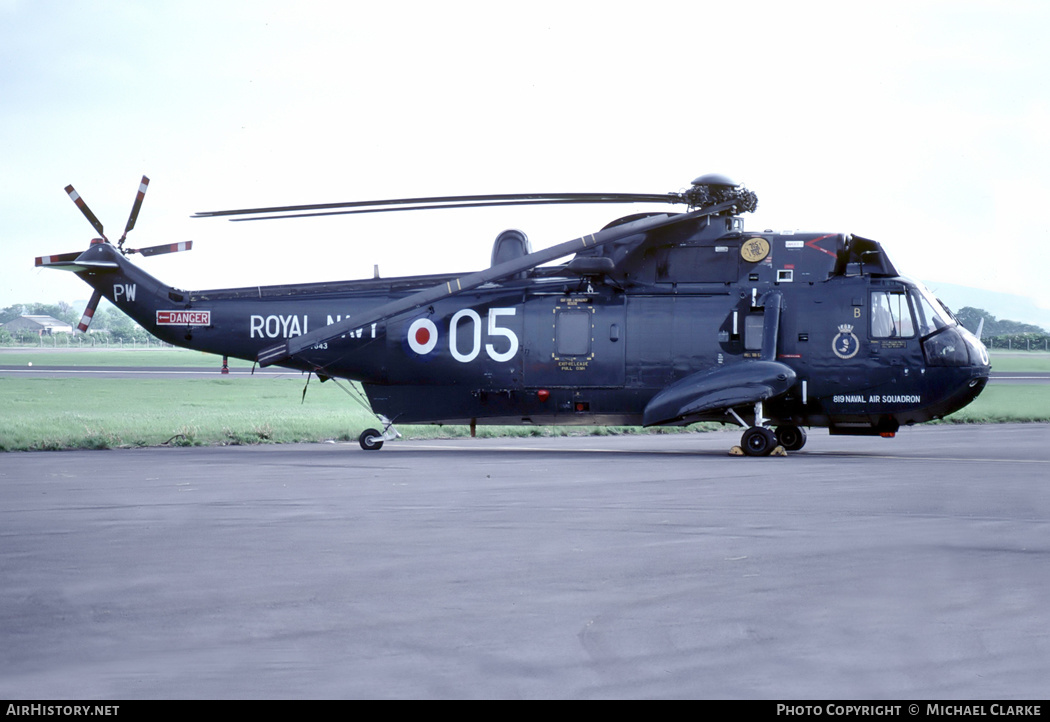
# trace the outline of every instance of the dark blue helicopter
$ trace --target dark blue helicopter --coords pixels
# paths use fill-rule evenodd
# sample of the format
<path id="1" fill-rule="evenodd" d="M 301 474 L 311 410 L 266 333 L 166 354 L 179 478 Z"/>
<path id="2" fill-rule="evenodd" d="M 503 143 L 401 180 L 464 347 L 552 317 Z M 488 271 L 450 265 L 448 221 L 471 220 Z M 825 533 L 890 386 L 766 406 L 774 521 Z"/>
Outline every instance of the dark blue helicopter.
<path id="1" fill-rule="evenodd" d="M 748 232 L 739 215 L 757 207 L 755 194 L 721 175 L 706 175 L 684 192 L 663 194 L 575 193 L 435 197 L 203 212 L 195 217 L 230 217 L 235 220 L 522 204 L 659 202 L 686 205 L 684 213 L 642 213 L 619 218 L 595 233 L 533 253 L 525 234 L 511 229 L 496 237 L 489 269 L 463 275 L 431 275 L 319 283 L 188 291 L 164 285 L 125 258 L 135 251 L 145 256 L 189 249 L 190 243 L 131 249 L 123 245 L 137 218 L 148 182 L 144 176 L 123 236 L 110 244 L 101 224 L 71 186 L 66 189 L 99 234 L 86 251 L 37 258 L 36 265 L 72 271 L 95 289 L 80 328 L 84 330 L 103 295 L 156 337 L 178 346 L 315 373 L 322 381 L 339 377 L 359 382 L 383 428 L 364 430 L 359 439 L 363 449 L 378 449 L 397 434 L 391 423 L 638 425 L 649 427 L 715 421 L 743 426 L 742 451 L 751 457 L 804 447 L 807 427 L 828 427 L 831 434 L 894 436 L 900 426 L 941 418 L 969 404 L 987 384 L 990 369 L 987 351 L 924 286 L 899 275 L 879 242 L 846 233 Z"/>

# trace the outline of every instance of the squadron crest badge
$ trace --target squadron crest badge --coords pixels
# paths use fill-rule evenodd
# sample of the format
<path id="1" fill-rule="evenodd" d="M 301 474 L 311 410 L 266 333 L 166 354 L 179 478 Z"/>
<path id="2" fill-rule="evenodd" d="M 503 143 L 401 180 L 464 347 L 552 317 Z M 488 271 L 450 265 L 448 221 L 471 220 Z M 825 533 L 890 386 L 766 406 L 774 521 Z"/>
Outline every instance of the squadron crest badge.
<path id="1" fill-rule="evenodd" d="M 767 239 L 760 237 L 754 237 L 746 239 L 741 247 L 741 257 L 746 261 L 752 263 L 757 263 L 768 257 L 770 250 L 770 245 Z"/>
<path id="2" fill-rule="evenodd" d="M 858 353 L 860 345 L 858 337 L 853 332 L 853 326 L 849 324 L 842 324 L 838 326 L 838 334 L 833 338 L 832 349 L 835 355 L 839 358 L 845 360 L 851 359 Z"/>

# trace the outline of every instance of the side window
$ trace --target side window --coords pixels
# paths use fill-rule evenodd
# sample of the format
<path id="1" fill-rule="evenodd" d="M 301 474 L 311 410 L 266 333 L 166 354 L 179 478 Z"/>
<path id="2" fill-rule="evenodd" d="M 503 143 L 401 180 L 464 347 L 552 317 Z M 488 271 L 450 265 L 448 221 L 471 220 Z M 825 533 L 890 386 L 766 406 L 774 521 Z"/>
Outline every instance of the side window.
<path id="1" fill-rule="evenodd" d="M 915 334 L 912 314 L 906 293 L 902 291 L 876 291 L 872 293 L 871 324 L 871 338 L 890 338 L 911 337 Z"/>

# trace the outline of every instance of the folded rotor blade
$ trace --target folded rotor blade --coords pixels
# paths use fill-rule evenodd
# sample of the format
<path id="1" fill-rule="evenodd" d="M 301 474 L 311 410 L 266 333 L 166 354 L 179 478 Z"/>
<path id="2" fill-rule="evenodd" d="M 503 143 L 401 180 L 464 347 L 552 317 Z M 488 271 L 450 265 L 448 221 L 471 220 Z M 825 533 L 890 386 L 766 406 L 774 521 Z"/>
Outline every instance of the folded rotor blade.
<path id="1" fill-rule="evenodd" d="M 464 207 L 476 207 L 480 205 L 517 205 L 569 203 L 626 203 L 649 202 L 680 203 L 687 202 L 678 194 L 570 193 L 537 193 L 533 194 L 499 194 L 429 197 L 283 206 L 200 212 L 194 214 L 194 218 L 252 215 L 266 215 L 278 218 L 291 217 L 286 214 L 301 215 L 315 215 L 311 211 L 330 211 L 349 208 L 366 208 L 391 206 L 388 210 L 415 210 Z"/>
<path id="2" fill-rule="evenodd" d="M 93 293 L 78 325 L 77 330 L 81 332 L 87 332 L 97 307 L 102 297 L 101 291 L 95 290 Z"/>
<path id="3" fill-rule="evenodd" d="M 364 312 L 352 315 L 341 321 L 290 339 L 281 344 L 263 349 L 256 358 L 261 366 L 267 366 L 284 361 L 313 345 L 334 340 L 350 331 L 364 326 L 472 289 L 487 283 L 499 281 L 570 254 L 600 246 L 661 227 L 720 213 L 732 209 L 735 204 L 728 202 L 688 213 L 673 215 L 663 215 L 646 218 L 616 226 L 502 263 L 485 270 L 446 282 Z"/>
<path id="4" fill-rule="evenodd" d="M 128 249 L 126 253 L 138 253 L 145 257 L 164 254 L 192 250 L 192 241 L 182 242 L 152 246 L 139 249 Z"/>
<path id="5" fill-rule="evenodd" d="M 82 198 L 75 190 L 71 184 L 64 189 L 91 224 L 96 231 L 105 239 L 102 223 L 95 216 Z"/>
<path id="6" fill-rule="evenodd" d="M 124 231 L 124 236 L 134 228 L 139 212 L 140 211 L 149 182 L 149 178 L 143 175 L 140 184 L 131 212 Z"/>

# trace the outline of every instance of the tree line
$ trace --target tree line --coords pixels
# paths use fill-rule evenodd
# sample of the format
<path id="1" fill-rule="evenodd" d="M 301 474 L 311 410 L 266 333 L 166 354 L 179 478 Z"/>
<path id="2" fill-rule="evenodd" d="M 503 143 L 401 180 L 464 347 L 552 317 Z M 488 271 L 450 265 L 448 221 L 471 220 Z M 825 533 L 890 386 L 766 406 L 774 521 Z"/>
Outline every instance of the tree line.
<path id="1" fill-rule="evenodd" d="M 91 323 L 88 336 L 98 343 L 143 343 L 158 344 L 162 342 L 133 321 L 116 307 L 109 304 L 101 304 L 95 313 Z M 46 315 L 68 324 L 75 329 L 80 321 L 83 311 L 61 301 L 56 304 L 33 303 L 29 304 L 15 304 L 0 310 L 0 325 L 5 324 L 23 315 Z M 36 331 L 9 331 L 0 327 L 0 344 L 35 344 L 40 342 Z"/>
<path id="2" fill-rule="evenodd" d="M 991 349 L 1050 350 L 1050 334 L 1040 326 L 1009 320 L 999 320 L 993 315 L 982 309 L 966 306 L 955 313 L 957 320 L 970 331 L 976 332 L 982 320 L 984 321 L 981 337 L 986 346 Z"/>

